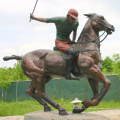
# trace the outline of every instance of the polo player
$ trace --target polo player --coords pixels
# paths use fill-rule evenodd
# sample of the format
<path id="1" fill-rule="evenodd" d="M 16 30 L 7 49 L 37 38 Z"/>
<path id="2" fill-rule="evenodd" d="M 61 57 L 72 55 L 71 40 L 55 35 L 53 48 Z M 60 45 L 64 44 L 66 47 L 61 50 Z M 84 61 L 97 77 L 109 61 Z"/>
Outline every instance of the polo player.
<path id="1" fill-rule="evenodd" d="M 58 49 L 65 53 L 69 55 L 69 60 L 66 61 L 66 66 L 65 79 L 75 80 L 79 80 L 78 78 L 74 76 L 71 72 L 73 65 L 73 61 L 77 53 L 73 49 L 68 43 L 74 43 L 76 38 L 77 29 L 79 25 L 78 18 L 78 12 L 74 9 L 70 9 L 68 12 L 66 17 L 61 17 L 45 18 L 40 18 L 36 17 L 32 14 L 30 14 L 30 18 L 34 20 L 41 21 L 39 22 L 53 23 L 55 24 L 57 32 L 56 31 L 56 36 L 55 45 Z M 70 40 L 70 35 L 72 31 L 73 33 L 73 40 Z"/>

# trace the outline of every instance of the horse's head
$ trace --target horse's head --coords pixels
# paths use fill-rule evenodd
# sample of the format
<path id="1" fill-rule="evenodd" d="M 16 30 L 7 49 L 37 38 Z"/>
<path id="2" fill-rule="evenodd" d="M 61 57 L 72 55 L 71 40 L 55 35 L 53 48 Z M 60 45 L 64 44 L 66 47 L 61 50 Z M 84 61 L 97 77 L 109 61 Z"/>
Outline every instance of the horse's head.
<path id="1" fill-rule="evenodd" d="M 100 31 L 104 31 L 103 30 L 107 32 L 107 34 L 113 34 L 111 33 L 115 31 L 115 30 L 114 26 L 108 23 L 104 17 L 100 15 L 98 15 L 94 13 L 92 14 L 83 14 L 86 16 L 91 20 L 91 25 L 96 29 Z"/>

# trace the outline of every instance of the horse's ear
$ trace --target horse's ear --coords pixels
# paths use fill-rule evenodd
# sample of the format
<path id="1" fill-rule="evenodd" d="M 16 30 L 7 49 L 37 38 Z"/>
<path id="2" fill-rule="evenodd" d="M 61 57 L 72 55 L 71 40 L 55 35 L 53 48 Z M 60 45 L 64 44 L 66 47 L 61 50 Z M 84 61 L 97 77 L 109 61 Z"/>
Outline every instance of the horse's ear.
<path id="1" fill-rule="evenodd" d="M 89 18 L 94 16 L 95 14 L 96 13 L 92 13 L 88 14 L 83 14 L 88 17 L 89 17 Z"/>

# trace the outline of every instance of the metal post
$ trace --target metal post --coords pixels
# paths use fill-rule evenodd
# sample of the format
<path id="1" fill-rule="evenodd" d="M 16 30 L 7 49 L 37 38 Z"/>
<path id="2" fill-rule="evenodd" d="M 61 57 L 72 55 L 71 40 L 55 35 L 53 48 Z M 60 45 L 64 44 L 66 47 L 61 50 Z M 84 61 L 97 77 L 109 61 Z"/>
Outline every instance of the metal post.
<path id="1" fill-rule="evenodd" d="M 18 81 L 17 79 L 16 88 L 16 101 L 17 103 L 17 98 L 18 86 Z"/>
<path id="2" fill-rule="evenodd" d="M 87 98 L 87 78 L 86 80 L 86 100 Z"/>
<path id="3" fill-rule="evenodd" d="M 2 104 L 3 102 L 3 87 L 2 89 Z"/>
<path id="4" fill-rule="evenodd" d="M 60 98 L 60 92 L 61 82 L 59 78 L 59 80 L 59 100 Z"/>
<path id="5" fill-rule="evenodd" d="M 7 91 L 5 91 L 5 102 L 7 102 Z"/>
<path id="6" fill-rule="evenodd" d="M 118 101 L 118 76 L 115 77 L 117 77 L 116 84 L 116 101 Z"/>

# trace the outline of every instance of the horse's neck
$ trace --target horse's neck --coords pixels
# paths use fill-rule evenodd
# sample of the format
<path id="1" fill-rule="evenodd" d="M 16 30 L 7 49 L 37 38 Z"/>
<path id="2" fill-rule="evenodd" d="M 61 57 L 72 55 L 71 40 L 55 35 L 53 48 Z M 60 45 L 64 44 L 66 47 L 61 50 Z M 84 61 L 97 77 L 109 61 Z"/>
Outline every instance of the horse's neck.
<path id="1" fill-rule="evenodd" d="M 99 34 L 99 32 L 93 28 L 91 24 L 91 20 L 88 20 L 88 21 L 84 27 L 78 39 L 78 42 L 86 41 L 87 39 L 92 40 L 96 40 L 94 39 L 98 38 Z"/>
<path id="2" fill-rule="evenodd" d="M 83 29 L 79 38 L 79 41 L 83 41 L 87 40 L 83 38 L 93 39 L 92 40 L 97 38 L 99 34 L 96 30 L 95 32 L 95 30 L 91 25 L 91 21 L 89 19 L 88 21 Z"/>
<path id="3" fill-rule="evenodd" d="M 77 42 L 80 43 L 78 42 L 83 42 L 88 41 L 97 40 L 94 42 L 98 45 L 98 49 L 100 47 L 99 42 L 99 32 L 93 28 L 91 24 L 91 20 L 88 20 L 83 29 L 79 37 Z"/>

